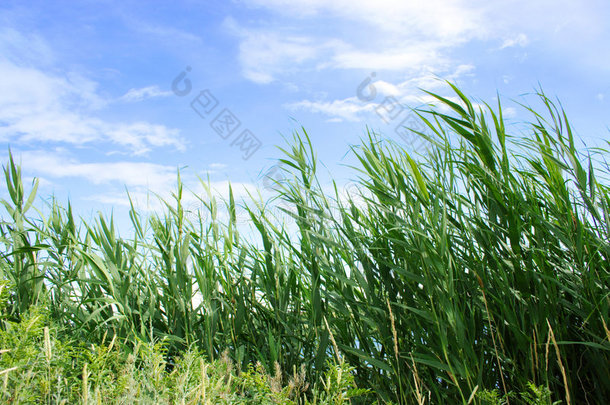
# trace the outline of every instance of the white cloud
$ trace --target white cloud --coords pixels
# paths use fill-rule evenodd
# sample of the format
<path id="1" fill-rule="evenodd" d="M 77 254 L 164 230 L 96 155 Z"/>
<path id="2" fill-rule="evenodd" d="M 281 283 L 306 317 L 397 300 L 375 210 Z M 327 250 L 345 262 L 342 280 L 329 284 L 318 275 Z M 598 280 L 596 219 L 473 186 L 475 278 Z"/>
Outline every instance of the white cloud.
<path id="1" fill-rule="evenodd" d="M 400 95 L 401 92 L 399 88 L 393 84 L 390 83 L 382 80 L 379 80 L 374 82 L 375 87 L 379 93 L 388 96 L 396 96 Z"/>
<path id="2" fill-rule="evenodd" d="M 138 32 L 144 34 L 148 37 L 153 36 L 171 43 L 175 47 L 177 43 L 188 42 L 190 46 L 194 43 L 201 43 L 202 39 L 198 36 L 182 29 L 177 28 L 160 24 L 158 21 L 153 23 L 143 21 L 142 16 L 133 17 L 125 15 L 121 16 L 125 22 L 125 25 Z"/>
<path id="3" fill-rule="evenodd" d="M 131 187 L 145 187 L 154 190 L 160 190 L 166 188 L 175 183 L 176 179 L 176 167 L 143 162 L 131 162 L 127 161 L 119 162 L 83 163 L 63 152 L 59 153 L 41 150 L 20 152 L 21 162 L 23 169 L 42 177 L 59 178 L 79 178 L 84 179 L 96 185 L 114 183 Z"/>
<path id="4" fill-rule="evenodd" d="M 100 187 L 104 192 L 95 192 L 83 199 L 113 206 L 129 207 L 129 196 L 137 208 L 146 211 L 162 212 L 165 208 L 159 200 L 161 198 L 168 202 L 172 201 L 172 195 L 177 185 L 177 167 L 145 162 L 122 161 L 114 162 L 84 162 L 74 157 L 65 149 L 60 148 L 53 150 L 32 150 L 13 153 L 29 179 L 33 175 L 38 177 L 41 184 L 52 185 L 55 180 L 64 182 L 68 179 L 81 179 Z M 206 182 L 212 197 L 217 199 L 219 204 L 219 215 L 228 215 L 222 204 L 223 200 L 227 201 L 229 197 L 229 188 L 231 187 L 236 202 L 247 201 L 251 202 L 250 196 L 256 197 L 261 186 L 245 182 L 231 182 L 225 180 Z M 181 176 L 185 189 L 183 196 L 183 206 L 191 211 L 203 210 L 203 204 L 197 196 L 207 201 L 209 197 L 206 188 L 194 174 L 189 172 L 182 172 Z M 128 195 L 124 187 L 130 191 Z"/>
<path id="5" fill-rule="evenodd" d="M 247 29 L 240 26 L 233 18 L 227 18 L 224 22 L 224 26 L 232 33 L 242 39 L 239 48 L 239 59 L 243 69 L 243 73 L 246 78 L 257 83 L 266 84 L 274 81 L 279 73 L 296 72 L 296 67 L 308 61 L 316 60 L 327 50 L 340 45 L 333 41 L 321 44 L 306 36 L 289 35 L 265 29 Z"/>
<path id="6" fill-rule="evenodd" d="M 33 64 L 42 65 L 48 65 L 56 60 L 51 49 L 45 41 L 39 36 L 33 33 L 23 34 L 12 28 L 8 27 L 4 27 L 0 29 L 0 58 L 7 58 L 24 65 L 29 65 Z"/>
<path id="7" fill-rule="evenodd" d="M 334 19 L 367 24 L 367 29 L 374 28 L 386 33 L 399 34 L 401 38 L 410 37 L 415 33 L 422 34 L 428 37 L 454 39 L 468 33 L 476 33 L 482 29 L 482 9 L 470 6 L 481 2 L 450 0 L 429 0 L 424 2 L 416 0 L 379 0 L 371 1 L 337 0 L 333 1 L 321 0 L 307 0 L 296 2 L 288 0 L 248 0 L 251 5 L 267 8 L 275 12 L 297 18 L 304 18 L 324 15 Z"/>
<path id="8" fill-rule="evenodd" d="M 404 71 L 410 69 L 418 69 L 423 65 L 436 66 L 445 65 L 450 61 L 442 54 L 447 48 L 484 35 L 487 26 L 481 23 L 483 12 L 475 7 L 466 6 L 464 2 L 452 0 L 408 1 L 401 0 L 369 1 L 340 0 L 331 2 L 327 1 L 309 0 L 295 3 L 287 0 L 248 0 L 251 6 L 265 8 L 282 16 L 280 24 L 272 22 L 261 28 L 240 26 L 234 19 L 227 19 L 225 26 L 241 38 L 239 58 L 246 78 L 261 83 L 269 83 L 281 75 L 297 72 L 301 69 L 366 69 Z M 312 32 L 324 32 L 329 23 L 336 28 L 331 35 L 317 34 Z M 290 24 L 285 23 L 293 19 Z"/>
<path id="9" fill-rule="evenodd" d="M 185 143 L 179 137 L 179 131 L 176 129 L 170 129 L 162 125 L 157 125 L 144 122 L 137 122 L 129 124 L 118 124 L 108 125 L 105 134 L 113 143 L 128 147 L 134 155 L 142 155 L 148 153 L 154 148 L 166 146 L 173 146 L 176 150 L 185 151 Z"/>
<path id="10" fill-rule="evenodd" d="M 521 33 L 516 36 L 512 38 L 505 39 L 503 43 L 500 48 L 501 49 L 518 46 L 520 47 L 524 47 L 528 45 L 529 44 L 529 40 L 526 34 Z"/>
<path id="11" fill-rule="evenodd" d="M 489 41 L 489 48 L 496 48 L 499 40 L 502 48 L 518 46 L 523 47 L 534 41 L 538 44 L 562 48 L 567 52 L 583 49 L 581 31 L 586 37 L 599 42 L 605 21 L 599 7 L 583 7 L 577 2 L 562 0 L 491 2 L 480 0 L 305 0 L 297 2 L 286 0 L 246 0 L 245 4 L 268 11 L 268 16 L 242 26 L 232 19 L 230 26 L 238 29 L 241 39 L 239 58 L 246 78 L 261 83 L 266 83 L 313 69 L 359 69 L 415 72 L 423 65 L 436 69 L 454 67 L 458 62 L 455 50 L 474 41 Z M 593 46 L 589 47 L 596 57 L 599 51 Z"/>
<path id="12" fill-rule="evenodd" d="M 400 70 L 411 69 L 424 65 L 431 64 L 440 64 L 444 62 L 444 58 L 441 57 L 438 52 L 439 47 L 430 43 L 428 44 L 421 44 L 405 45 L 399 48 L 392 48 L 380 50 L 367 51 L 361 50 L 351 50 L 343 52 L 338 52 L 333 58 L 333 67 L 345 69 L 365 69 L 392 70 L 396 71 Z"/>
<path id="13" fill-rule="evenodd" d="M 51 66 L 37 67 L 34 62 L 35 55 L 24 51 L 23 57 L 18 57 L 19 53 L 11 51 L 0 56 L 0 140 L 13 143 L 62 143 L 76 145 L 82 145 L 92 143 L 108 143 L 126 148 L 126 152 L 138 155 L 144 154 L 157 147 L 170 146 L 180 150 L 185 150 L 185 142 L 179 135 L 179 131 L 161 125 L 144 122 L 114 122 L 102 120 L 96 116 L 98 111 L 108 105 L 108 100 L 99 95 L 97 83 L 73 72 L 55 71 Z M 7 41 L 14 40 L 18 43 L 26 42 L 31 38 L 22 35 L 16 31 L 6 29 L 0 32 L 0 49 L 9 49 Z M 41 58 L 51 62 L 50 52 L 43 41 L 39 40 L 36 44 L 35 52 L 42 52 Z M 133 91 L 129 97 L 159 95 L 158 89 L 152 87 L 147 90 Z"/>
<path id="14" fill-rule="evenodd" d="M 466 76 L 472 75 L 475 66 L 469 65 L 459 65 L 453 71 L 440 73 L 445 73 L 442 77 L 429 71 L 422 70 L 417 74 L 397 83 L 392 83 L 382 80 L 372 80 L 364 96 L 371 96 L 368 100 L 358 98 L 357 89 L 354 90 L 355 96 L 334 100 L 304 100 L 284 105 L 291 110 L 303 110 L 328 116 L 330 121 L 335 122 L 345 121 L 362 122 L 370 122 L 371 117 L 375 116 L 387 121 L 389 116 L 407 106 L 412 108 L 430 104 L 437 104 L 437 100 L 433 97 L 424 93 L 420 89 L 442 92 L 448 88 L 445 80 L 455 81 Z M 388 111 L 396 101 L 401 104 L 396 110 Z M 363 80 L 369 80 L 374 76 L 369 76 Z M 458 103 L 459 100 L 449 97 Z"/>
<path id="15" fill-rule="evenodd" d="M 132 88 L 125 94 L 119 99 L 121 100 L 131 102 L 136 102 L 141 101 L 152 98 L 167 97 L 173 94 L 171 91 L 164 91 L 159 88 L 160 87 L 155 85 L 137 89 Z"/>
<path id="16" fill-rule="evenodd" d="M 375 103 L 363 103 L 355 97 L 350 97 L 342 100 L 324 101 L 317 101 L 303 100 L 298 102 L 287 104 L 285 107 L 291 110 L 305 110 L 314 113 L 320 113 L 332 117 L 334 122 L 339 122 L 339 119 L 350 121 L 359 121 L 362 113 L 367 112 L 371 112 L 375 109 L 376 105 Z"/>
<path id="17" fill-rule="evenodd" d="M 517 110 L 513 107 L 506 107 L 502 109 L 502 113 L 505 118 L 515 118 L 517 115 Z"/>

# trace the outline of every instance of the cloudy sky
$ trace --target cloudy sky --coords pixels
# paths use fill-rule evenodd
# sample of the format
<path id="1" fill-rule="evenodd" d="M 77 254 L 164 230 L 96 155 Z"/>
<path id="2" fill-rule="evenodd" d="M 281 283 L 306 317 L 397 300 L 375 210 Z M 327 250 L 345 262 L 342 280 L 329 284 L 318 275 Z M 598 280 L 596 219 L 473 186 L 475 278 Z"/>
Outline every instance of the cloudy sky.
<path id="1" fill-rule="evenodd" d="M 84 218 L 97 211 L 124 213 L 128 204 L 126 189 L 143 205 L 149 190 L 166 196 L 174 187 L 177 168 L 190 189 L 200 193 L 197 177 L 206 179 L 222 193 L 229 181 L 243 194 L 264 186 L 264 177 L 281 155 L 276 146 L 286 145 L 284 139 L 303 126 L 311 137 L 324 169 L 342 182 L 355 175 L 346 169 L 348 146 L 358 143 L 368 127 L 411 148 L 418 147 L 399 129 L 412 118 L 407 109 L 429 101 L 420 88 L 450 95 L 442 79 L 456 83 L 468 95 L 493 104 L 498 93 L 506 104 L 509 121 L 527 118 L 511 100 L 524 103 L 536 101 L 529 95 L 541 86 L 549 96 L 560 98 L 583 142 L 593 146 L 610 137 L 610 3 L 603 0 L 568 1 L 390 0 L 365 1 L 353 0 L 260 0 L 155 2 L 115 1 L 3 1 L 0 5 L 0 138 L 4 146 L 0 152 L 4 165 L 10 148 L 20 161 L 26 178 L 40 178 L 39 196 L 70 200 Z"/>

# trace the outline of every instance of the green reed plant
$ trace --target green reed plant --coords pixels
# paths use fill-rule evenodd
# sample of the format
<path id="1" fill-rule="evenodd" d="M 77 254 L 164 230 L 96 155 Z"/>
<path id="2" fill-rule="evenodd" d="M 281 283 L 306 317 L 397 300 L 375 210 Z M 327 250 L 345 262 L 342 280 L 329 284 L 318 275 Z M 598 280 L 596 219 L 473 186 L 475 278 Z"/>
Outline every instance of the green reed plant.
<path id="1" fill-rule="evenodd" d="M 14 293 L 15 314 L 25 310 L 39 301 L 45 294 L 43 281 L 44 275 L 37 266 L 37 252 L 44 247 L 39 244 L 39 235 L 36 231 L 36 227 L 26 216 L 34 201 L 39 181 L 34 180 L 32 189 L 27 197 L 21 179 L 21 172 L 20 167 L 16 165 L 9 150 L 9 166 L 4 168 L 5 180 L 10 201 L 1 200 L 10 218 L 9 222 L 2 221 L 0 225 L 0 239 L 10 247 L 3 256 L 2 266 L 6 277 L 16 288 Z"/>
<path id="2" fill-rule="evenodd" d="M 385 144 L 373 136 L 356 153 L 361 165 L 364 207 L 348 202 L 337 225 L 344 233 L 335 242 L 343 245 L 333 252 L 353 252 L 355 264 L 345 285 L 351 292 L 338 294 L 334 306 L 343 310 L 343 322 L 333 322 L 339 335 L 349 340 L 347 360 L 369 372 L 365 378 L 387 385 L 387 392 L 409 401 L 404 393 L 416 391 L 413 379 L 405 376 L 416 372 L 435 402 L 456 401 L 467 402 L 471 393 L 482 387 L 497 387 L 503 392 L 526 389 L 528 380 L 542 383 L 563 394 L 566 402 L 591 400 L 602 403 L 608 389 L 608 261 L 607 202 L 607 187 L 596 181 L 593 159 L 588 158 L 588 173 L 582 167 L 583 157 L 577 153 L 568 120 L 542 93 L 540 97 L 550 117 L 548 122 L 536 113 L 531 140 L 511 154 L 499 104 L 496 111 L 487 106 L 477 109 L 457 88 L 453 88 L 461 103 L 433 95 L 454 113 L 450 115 L 433 110 L 420 114 L 434 135 L 432 152 L 418 162 L 401 147 Z M 328 279 L 345 279 L 345 271 L 328 268 Z M 384 371 L 396 377 L 387 380 Z M 386 298 L 393 312 L 386 310 Z M 389 330 L 394 322 L 396 333 Z"/>
<path id="3" fill-rule="evenodd" d="M 26 199 L 18 167 L 11 157 L 5 170 L 9 200 L 4 202 L 8 215 L 0 226 L 2 278 L 7 281 L 6 314 L 16 322 L 34 305 L 42 305 L 59 330 L 88 343 L 100 344 L 113 336 L 136 355 L 141 345 L 164 341 L 163 366 L 170 371 L 190 348 L 197 348 L 208 361 L 218 361 L 227 350 L 239 370 L 257 363 L 271 376 L 279 363 L 284 382 L 300 369 L 308 381 L 321 382 L 330 358 L 342 359 L 353 367 L 354 387 L 371 387 L 375 393 L 362 401 L 405 403 L 485 403 L 481 392 L 521 404 L 533 387 L 552 396 L 546 399 L 568 403 L 602 403 L 610 394 L 610 307 L 609 303 L 610 201 L 605 149 L 576 149 L 574 133 L 563 110 L 541 92 L 537 95 L 544 112 L 523 106 L 533 119 L 519 128 L 506 126 L 502 105 L 476 104 L 454 86 L 454 98 L 432 95 L 442 107 L 416 111 L 427 130 L 428 151 L 418 155 L 371 132 L 353 151 L 359 192 L 344 196 L 335 183 L 334 195 L 328 195 L 318 180 L 316 151 L 304 128 L 282 150 L 283 180 L 276 182 L 276 201 L 245 203 L 253 237 L 242 237 L 236 216 L 239 206 L 231 190 L 226 201 L 217 200 L 202 180 L 206 193 L 198 196 L 205 211 L 195 217 L 184 212 L 184 187 L 178 173 L 176 190 L 161 212 L 145 217 L 131 204 L 132 237 L 126 239 L 118 235 L 113 219 L 101 216 L 90 224 L 74 218 L 70 205 L 65 209 L 52 200 L 46 216 L 29 214 L 36 186 Z M 279 222 L 268 205 L 279 202 L 289 221 Z M 221 221 L 220 210 L 230 213 L 227 221 Z"/>

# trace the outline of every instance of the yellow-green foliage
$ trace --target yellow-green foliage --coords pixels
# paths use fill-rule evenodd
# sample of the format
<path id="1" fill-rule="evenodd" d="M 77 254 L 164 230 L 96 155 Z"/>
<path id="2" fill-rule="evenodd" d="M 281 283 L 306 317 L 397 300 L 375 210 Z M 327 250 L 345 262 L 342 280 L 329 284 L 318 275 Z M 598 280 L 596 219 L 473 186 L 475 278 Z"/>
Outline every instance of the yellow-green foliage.
<path id="1" fill-rule="evenodd" d="M 180 357 L 168 359 L 166 345 L 162 343 L 153 344 L 140 342 L 131 348 L 114 338 L 97 345 L 86 346 L 76 341 L 63 341 L 56 338 L 57 331 L 48 325 L 48 316 L 37 307 L 32 307 L 19 322 L 4 321 L 0 330 L 0 381 L 2 385 L 0 403 L 23 404 L 63 403 L 112 404 L 276 404 L 307 404 L 336 405 L 349 403 L 350 398 L 365 394 L 367 390 L 355 389 L 352 369 L 343 363 L 328 365 L 325 383 L 312 386 L 305 380 L 304 371 L 296 372 L 283 384 L 281 371 L 276 363 L 276 375 L 270 376 L 260 364 L 242 371 L 236 368 L 226 353 L 216 361 L 207 361 L 202 354 L 194 349 L 185 351 Z"/>

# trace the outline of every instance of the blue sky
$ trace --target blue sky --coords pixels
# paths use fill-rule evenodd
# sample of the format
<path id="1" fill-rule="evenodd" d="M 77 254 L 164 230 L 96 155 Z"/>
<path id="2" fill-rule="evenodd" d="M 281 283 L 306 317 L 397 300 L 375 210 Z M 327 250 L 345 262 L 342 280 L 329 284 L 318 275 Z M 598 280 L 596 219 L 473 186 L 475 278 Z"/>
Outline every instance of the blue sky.
<path id="1" fill-rule="evenodd" d="M 535 102 L 527 95 L 540 85 L 548 95 L 560 98 L 580 138 L 592 147 L 610 138 L 610 4 L 606 1 L 486 1 L 432 0 L 422 1 L 270 0 L 156 2 L 112 1 L 4 1 L 0 4 L 0 139 L 5 146 L 0 153 L 4 164 L 9 146 L 21 162 L 26 179 L 40 178 L 40 197 L 56 196 L 60 201 L 70 200 L 79 214 L 86 218 L 99 211 L 124 217 L 127 207 L 126 187 L 143 210 L 156 208 L 147 196 L 149 190 L 167 197 L 174 187 L 178 167 L 189 190 L 202 193 L 197 177 L 207 178 L 220 195 L 226 192 L 229 180 L 241 196 L 263 187 L 265 175 L 281 155 L 275 145 L 285 145 L 283 138 L 303 126 L 310 135 L 323 166 L 322 177 L 329 173 L 343 183 L 356 175 L 345 168 L 347 149 L 365 135 L 367 126 L 387 137 L 417 148 L 395 130 L 402 121 L 409 122 L 409 112 L 396 106 L 416 107 L 430 100 L 418 89 L 423 88 L 445 95 L 451 94 L 439 78 L 455 81 L 467 95 L 492 103 L 499 92 L 511 122 L 527 118 L 513 101 Z M 187 93 L 183 79 L 172 90 L 172 83 L 183 71 L 191 86 Z"/>

